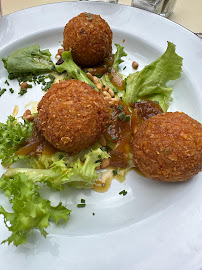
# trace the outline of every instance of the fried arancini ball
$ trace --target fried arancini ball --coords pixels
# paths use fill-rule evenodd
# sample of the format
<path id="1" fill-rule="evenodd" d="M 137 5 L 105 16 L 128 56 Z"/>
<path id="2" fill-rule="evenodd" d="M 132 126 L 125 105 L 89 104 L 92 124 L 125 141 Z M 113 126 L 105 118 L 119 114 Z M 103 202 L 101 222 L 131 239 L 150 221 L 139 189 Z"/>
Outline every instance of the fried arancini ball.
<path id="1" fill-rule="evenodd" d="M 110 118 L 110 110 L 106 102 L 101 95 L 90 86 L 84 82 L 77 81 L 72 79 L 53 84 L 53 85 L 43 97 L 38 106 L 38 114 L 39 128 L 48 142 L 52 144 L 56 148 L 70 153 L 74 153 L 91 146 L 97 141 L 106 129 Z"/>
<path id="2" fill-rule="evenodd" d="M 169 112 L 167 113 L 159 114 L 148 119 L 141 125 L 134 137 L 133 142 L 133 160 L 136 167 L 146 176 L 155 180 L 171 182 L 186 181 L 202 170 L 202 126 L 201 124 L 184 113 L 178 112 Z"/>
<path id="3" fill-rule="evenodd" d="M 81 13 L 81 14 L 73 18 L 66 24 L 63 35 L 64 37 L 63 46 L 65 51 L 69 51 L 71 49 L 73 60 L 79 65 L 83 67 L 93 67 L 98 65 L 104 62 L 104 59 L 110 56 L 112 51 L 112 38 L 113 34 L 107 22 L 98 15 L 87 13 Z"/>

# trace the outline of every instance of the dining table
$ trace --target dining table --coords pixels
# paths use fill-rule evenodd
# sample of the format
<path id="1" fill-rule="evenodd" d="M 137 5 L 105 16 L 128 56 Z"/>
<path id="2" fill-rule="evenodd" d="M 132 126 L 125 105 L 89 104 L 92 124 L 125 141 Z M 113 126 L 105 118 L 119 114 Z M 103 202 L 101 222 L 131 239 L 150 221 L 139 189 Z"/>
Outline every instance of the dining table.
<path id="1" fill-rule="evenodd" d="M 195 33 L 201 33 L 202 31 L 202 18 L 201 14 L 202 6 L 202 1 L 200 0 L 196 0 L 192 1 L 188 0 L 177 0 L 176 3 L 173 13 L 167 18 L 181 25 L 191 31 Z M 1 0 L 2 8 L 2 14 L 5 15 L 24 9 L 35 6 L 40 5 L 51 3 L 60 2 L 64 2 L 66 1 L 56 0 L 5 0 Z M 131 6 L 131 0 L 119 0 L 118 3 L 120 4 L 127 5 Z"/>

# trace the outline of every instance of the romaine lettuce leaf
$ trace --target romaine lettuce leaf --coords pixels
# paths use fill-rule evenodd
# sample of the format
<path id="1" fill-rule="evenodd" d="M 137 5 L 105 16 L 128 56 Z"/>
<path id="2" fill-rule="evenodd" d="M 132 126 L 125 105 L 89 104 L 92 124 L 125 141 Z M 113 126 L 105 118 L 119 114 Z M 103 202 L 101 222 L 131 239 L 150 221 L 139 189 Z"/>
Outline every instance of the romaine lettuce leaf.
<path id="1" fill-rule="evenodd" d="M 26 73 L 39 74 L 45 72 L 47 72 L 53 70 L 54 66 L 54 65 L 50 57 L 51 57 L 49 50 L 40 50 L 40 46 L 37 44 L 31 46 L 19 49 L 15 51 L 10 55 L 6 58 L 2 58 L 3 63 L 9 74 L 21 75 L 22 74 Z"/>
<path id="2" fill-rule="evenodd" d="M 64 51 L 62 54 L 62 58 L 64 62 L 63 63 L 59 65 L 55 65 L 55 67 L 57 71 L 62 73 L 62 72 L 66 71 L 68 75 L 69 75 L 73 78 L 83 82 L 85 82 L 95 89 L 98 93 L 99 91 L 95 85 L 88 77 L 79 67 L 73 60 L 72 57 L 71 50 L 69 51 Z"/>
<path id="3" fill-rule="evenodd" d="M 167 111 L 169 105 L 168 105 L 171 99 L 172 88 L 166 86 L 166 83 L 170 80 L 174 80 L 178 79 L 181 75 L 182 67 L 182 58 L 176 54 L 175 50 L 175 46 L 172 42 L 168 42 L 168 46 L 166 52 L 154 62 L 148 65 L 142 70 L 133 74 L 130 74 L 126 79 L 126 89 L 125 93 L 123 97 L 124 101 L 128 104 L 130 103 L 148 99 L 154 101 L 158 101 L 163 110 Z"/>

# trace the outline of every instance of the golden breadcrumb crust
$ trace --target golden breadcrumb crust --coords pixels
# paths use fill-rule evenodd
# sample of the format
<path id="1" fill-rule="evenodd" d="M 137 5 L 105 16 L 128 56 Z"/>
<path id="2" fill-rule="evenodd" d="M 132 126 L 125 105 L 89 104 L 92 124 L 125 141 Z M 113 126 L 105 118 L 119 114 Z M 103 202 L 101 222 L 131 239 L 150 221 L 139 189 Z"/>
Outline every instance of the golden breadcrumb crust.
<path id="1" fill-rule="evenodd" d="M 53 85 L 44 96 L 38 105 L 38 112 L 39 128 L 43 133 L 45 137 L 52 145 L 58 149 L 63 150 L 69 153 L 74 153 L 91 146 L 97 141 L 106 129 L 110 118 L 110 111 L 106 102 L 101 95 L 86 83 L 75 80 L 62 81 Z"/>
<path id="2" fill-rule="evenodd" d="M 66 24 L 63 35 L 64 37 L 63 45 L 66 52 L 71 48 L 72 56 L 74 61 L 79 65 L 83 67 L 91 67 L 96 66 L 104 62 L 104 59 L 110 55 L 112 51 L 112 38 L 113 34 L 107 22 L 98 15 L 87 13 L 81 13 L 81 14 L 73 18 Z"/>
<path id="3" fill-rule="evenodd" d="M 146 120 L 140 127 L 134 137 L 133 142 L 133 159 L 134 163 L 145 176 L 161 181 L 175 182 L 180 181 L 186 181 L 202 170 L 202 126 L 201 124 L 184 113 L 178 112 L 169 112 L 154 116 Z"/>

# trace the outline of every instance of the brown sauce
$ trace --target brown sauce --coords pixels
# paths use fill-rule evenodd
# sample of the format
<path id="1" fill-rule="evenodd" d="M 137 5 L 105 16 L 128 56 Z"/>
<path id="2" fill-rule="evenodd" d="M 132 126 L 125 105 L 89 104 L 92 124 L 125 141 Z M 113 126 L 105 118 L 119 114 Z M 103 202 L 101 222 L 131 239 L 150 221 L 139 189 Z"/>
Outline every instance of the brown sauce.
<path id="1" fill-rule="evenodd" d="M 136 132 L 138 128 L 138 126 L 142 124 L 145 120 L 153 116 L 158 114 L 163 113 L 163 111 L 159 104 L 149 100 L 144 100 L 139 102 L 130 104 L 130 105 L 133 110 L 134 120 L 135 121 L 134 126 L 134 132 Z"/>
<path id="2" fill-rule="evenodd" d="M 35 118 L 34 123 L 34 127 L 33 132 L 30 138 L 27 139 L 23 144 L 21 148 L 17 151 L 16 150 L 16 155 L 26 155 L 32 157 L 32 156 L 37 157 L 37 156 L 42 154 L 45 155 L 51 155 L 58 151 L 58 150 L 47 141 L 43 135 L 41 131 L 38 130 L 37 125 L 37 118 Z"/>
<path id="3" fill-rule="evenodd" d="M 109 190 L 110 186 L 111 186 L 112 180 L 116 179 L 117 181 L 122 182 L 123 182 L 125 178 L 125 174 L 126 174 L 128 170 L 127 169 L 123 171 L 125 172 L 120 176 L 118 173 L 115 177 L 113 174 L 113 172 L 114 168 L 110 167 L 108 167 L 106 173 L 105 171 L 101 179 L 96 180 L 93 187 L 93 190 L 100 193 L 103 193 Z"/>
<path id="4" fill-rule="evenodd" d="M 112 121 L 111 125 L 107 128 L 106 138 L 115 144 L 115 148 L 111 151 L 110 156 L 111 154 L 110 164 L 111 166 L 123 168 L 127 166 L 130 158 L 131 146 L 130 148 L 131 141 L 133 134 L 133 128 L 134 120 L 133 113 L 129 110 L 127 106 L 124 102 L 120 100 L 116 105 L 114 105 L 112 113 Z M 121 120 L 119 117 L 124 114 L 124 118 Z M 129 120 L 127 121 L 127 117 L 129 117 Z"/>
<path id="5" fill-rule="evenodd" d="M 134 133 L 137 131 L 139 125 L 140 125 L 147 119 L 155 115 L 163 112 L 161 108 L 157 103 L 150 101 L 143 101 L 136 103 L 130 104 L 131 108 L 131 112 L 128 107 L 121 99 L 118 103 L 113 106 L 112 110 L 112 122 L 110 126 L 109 126 L 105 135 L 109 141 L 114 143 L 114 147 L 110 154 L 111 155 L 110 162 L 111 166 L 123 168 L 127 167 L 129 160 L 130 162 L 131 145 Z M 121 113 L 125 116 L 121 121 L 119 117 Z M 126 121 L 126 117 L 130 116 L 129 117 L 129 121 Z M 119 110 L 121 106 L 122 110 Z"/>
<path id="6" fill-rule="evenodd" d="M 95 76 L 99 76 L 97 75 L 101 76 L 108 72 L 109 67 L 111 67 L 113 63 L 113 56 L 110 56 L 104 63 L 96 67 L 89 68 L 85 68 L 84 71 L 87 72 L 91 73 L 91 75 Z"/>
<path id="7" fill-rule="evenodd" d="M 111 72 L 107 74 L 110 80 L 110 81 L 113 85 L 115 87 L 119 90 L 122 91 L 125 89 L 125 83 L 123 79 L 119 76 L 114 68 L 111 68 Z"/>
<path id="8" fill-rule="evenodd" d="M 64 53 L 64 51 L 63 47 L 62 49 L 58 49 L 58 52 L 55 57 L 56 59 L 59 55 L 61 58 L 63 51 Z"/>

